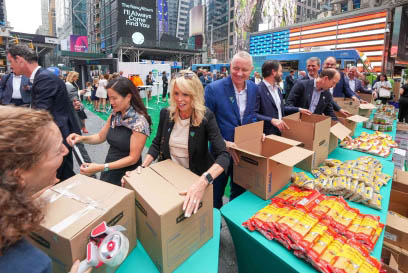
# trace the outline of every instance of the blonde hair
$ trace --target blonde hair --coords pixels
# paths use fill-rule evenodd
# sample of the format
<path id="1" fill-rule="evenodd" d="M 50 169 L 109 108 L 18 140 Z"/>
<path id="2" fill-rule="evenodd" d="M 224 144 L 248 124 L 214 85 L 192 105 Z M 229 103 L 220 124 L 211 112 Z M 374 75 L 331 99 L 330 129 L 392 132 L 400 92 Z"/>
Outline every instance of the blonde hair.
<path id="1" fill-rule="evenodd" d="M 67 81 L 71 83 L 73 82 L 73 78 L 76 76 L 79 76 L 79 73 L 75 71 L 70 71 L 67 76 L 66 78 L 66 82 Z"/>
<path id="2" fill-rule="evenodd" d="M 190 96 L 191 100 L 192 112 L 191 121 L 192 125 L 196 127 L 200 125 L 204 117 L 206 110 L 204 103 L 204 90 L 202 84 L 197 75 L 193 72 L 189 70 L 183 70 L 179 72 L 180 76 L 175 78 L 171 80 L 170 85 L 170 91 L 171 89 L 169 112 L 170 110 L 170 118 L 176 122 L 178 122 L 180 118 L 179 113 L 175 99 L 173 94 L 175 85 L 183 94 Z M 185 79 L 184 75 L 187 74 L 192 77 Z"/>

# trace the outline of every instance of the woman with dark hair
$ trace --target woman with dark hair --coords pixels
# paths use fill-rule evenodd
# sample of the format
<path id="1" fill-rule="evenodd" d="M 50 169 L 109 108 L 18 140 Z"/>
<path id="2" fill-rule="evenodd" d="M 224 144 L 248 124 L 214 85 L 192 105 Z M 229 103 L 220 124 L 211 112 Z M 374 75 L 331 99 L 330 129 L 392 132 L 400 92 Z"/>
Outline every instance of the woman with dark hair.
<path id="1" fill-rule="evenodd" d="M 25 108 L 0 106 L 0 156 L 0 272 L 27 273 L 52 273 L 51 259 L 45 254 L 30 244 L 25 238 L 33 231 L 37 229 L 44 216 L 43 208 L 40 200 L 35 200 L 43 191 L 57 182 L 56 173 L 68 151 L 65 146 L 59 129 L 48 112 Z M 76 262 L 69 272 L 73 273 L 78 271 L 79 261 Z"/>
<path id="2" fill-rule="evenodd" d="M 388 80 L 386 75 L 384 74 L 382 74 L 377 77 L 377 81 L 374 85 L 372 90 L 376 92 L 378 98 L 382 101 L 383 104 L 386 104 L 389 99 L 391 99 L 392 95 L 392 86 L 390 82 Z"/>
<path id="3" fill-rule="evenodd" d="M 102 144 L 105 140 L 111 145 L 105 160 L 105 164 L 89 163 L 84 163 L 80 169 L 81 174 L 92 175 L 98 172 L 102 172 L 100 179 L 107 182 L 121 186 L 121 179 L 126 171 L 134 170 L 137 166 L 141 165 L 141 154 L 147 138 L 150 134 L 151 119 L 142 101 L 138 91 L 131 81 L 126 78 L 120 77 L 108 83 L 107 88 L 108 95 L 113 111 L 104 127 L 96 134 L 88 136 L 83 136 L 73 133 L 67 137 L 68 144 L 72 146 L 76 143 L 81 142 L 89 144 Z"/>

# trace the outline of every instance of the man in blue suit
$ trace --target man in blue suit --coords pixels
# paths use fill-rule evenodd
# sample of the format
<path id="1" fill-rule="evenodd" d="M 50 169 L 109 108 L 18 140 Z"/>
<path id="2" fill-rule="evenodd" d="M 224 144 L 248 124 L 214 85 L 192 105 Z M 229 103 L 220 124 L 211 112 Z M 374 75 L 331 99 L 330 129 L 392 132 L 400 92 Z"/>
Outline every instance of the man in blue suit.
<path id="1" fill-rule="evenodd" d="M 249 76 L 253 68 L 252 58 L 247 52 L 241 51 L 234 55 L 230 65 L 231 75 L 221 80 L 216 81 L 208 85 L 205 90 L 205 101 L 206 105 L 215 115 L 218 126 L 225 141 L 228 150 L 232 158 L 229 169 L 214 180 L 214 208 L 222 208 L 222 198 L 229 178 L 231 178 L 231 190 L 230 201 L 245 191 L 242 187 L 234 183 L 233 176 L 233 163 L 237 164 L 239 160 L 235 150 L 230 148 L 236 147 L 234 140 L 235 127 L 251 123 L 256 121 L 255 107 L 257 87 L 253 82 L 249 80 Z"/>
<path id="2" fill-rule="evenodd" d="M 10 74 L 4 75 L 0 82 L 0 102 L 5 105 L 12 104 L 19 106 L 25 104 L 30 104 L 31 98 L 30 90 L 31 88 L 31 84 L 28 78 L 23 75 L 16 76 L 12 71 Z"/>
<path id="3" fill-rule="evenodd" d="M 351 90 L 356 93 L 357 92 L 368 94 L 372 94 L 372 91 L 367 89 L 363 87 L 362 82 L 361 80 L 357 78 L 358 72 L 356 67 L 355 66 L 351 66 L 348 71 L 348 77 L 345 78 L 346 83 L 349 85 Z M 375 92 L 374 95 L 376 94 Z"/>
<path id="4" fill-rule="evenodd" d="M 76 121 L 74 115 L 73 106 L 68 96 L 65 83 L 49 70 L 42 68 L 38 65 L 38 58 L 35 52 L 25 44 L 18 44 L 11 46 L 8 50 L 7 58 L 10 63 L 13 70 L 16 75 L 25 75 L 33 84 L 31 90 L 31 107 L 37 109 L 43 109 L 49 111 L 53 117 L 55 122 L 59 128 L 66 146 L 70 152 L 64 157 L 63 162 L 57 172 L 57 179 L 64 180 L 74 175 L 73 168 L 73 159 L 71 151 L 71 147 L 67 144 L 66 139 L 69 134 L 74 133 L 81 134 L 79 126 Z M 78 104 L 75 106 L 79 108 Z"/>
<path id="5" fill-rule="evenodd" d="M 279 84 L 282 79 L 282 67 L 278 61 L 267 60 L 262 66 L 262 75 L 264 79 L 258 86 L 258 91 L 257 93 L 255 110 L 258 120 L 264 120 L 264 134 L 267 135 L 273 134 L 280 135 L 283 130 L 288 129 L 288 127 L 284 121 L 282 121 L 282 117 L 299 111 L 305 114 L 311 115 L 310 110 L 291 106 L 284 106 L 284 101 Z"/>

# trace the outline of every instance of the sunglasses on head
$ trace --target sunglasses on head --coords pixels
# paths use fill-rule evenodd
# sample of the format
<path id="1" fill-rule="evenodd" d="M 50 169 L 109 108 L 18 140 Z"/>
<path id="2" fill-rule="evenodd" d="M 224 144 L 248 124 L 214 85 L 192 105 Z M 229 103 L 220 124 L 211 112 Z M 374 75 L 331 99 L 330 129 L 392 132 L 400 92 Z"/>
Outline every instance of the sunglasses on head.
<path id="1" fill-rule="evenodd" d="M 183 72 L 181 73 L 179 72 L 175 74 L 176 78 L 183 77 L 186 79 L 192 79 L 194 75 L 194 72 Z"/>

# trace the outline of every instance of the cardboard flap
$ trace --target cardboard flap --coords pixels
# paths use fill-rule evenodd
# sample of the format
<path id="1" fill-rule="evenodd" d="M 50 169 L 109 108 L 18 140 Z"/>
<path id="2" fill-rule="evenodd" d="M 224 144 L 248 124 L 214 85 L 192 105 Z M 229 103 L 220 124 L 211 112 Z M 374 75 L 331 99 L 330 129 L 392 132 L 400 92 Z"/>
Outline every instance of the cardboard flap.
<path id="1" fill-rule="evenodd" d="M 350 117 L 347 117 L 346 119 L 357 123 L 367 121 L 368 119 L 368 118 L 358 115 L 354 115 Z"/>
<path id="2" fill-rule="evenodd" d="M 297 141 L 283 137 L 275 135 L 269 135 L 265 137 L 269 139 L 270 139 L 283 143 L 293 146 L 298 146 L 302 144 L 302 142 Z"/>
<path id="3" fill-rule="evenodd" d="M 351 132 L 351 130 L 350 130 L 342 124 L 338 122 L 333 126 L 330 128 L 330 132 L 339 139 L 342 140 L 348 136 Z"/>
<path id="4" fill-rule="evenodd" d="M 398 182 L 402 184 L 408 185 L 408 172 L 397 169 L 395 169 L 394 181 L 392 182 Z"/>
<path id="5" fill-rule="evenodd" d="M 368 109 L 368 110 L 372 109 L 376 109 L 376 106 L 374 104 L 368 103 L 362 103 L 364 104 L 360 104 L 360 109 Z"/>
<path id="6" fill-rule="evenodd" d="M 245 149 L 237 148 L 233 148 L 234 150 L 244 153 L 260 158 L 266 158 L 260 154 L 254 153 L 249 151 Z"/>
<path id="7" fill-rule="evenodd" d="M 256 122 L 245 125 L 239 126 L 235 128 L 234 141 L 237 144 L 249 141 L 261 140 L 263 135 L 263 131 L 264 121 L 258 121 L 260 122 Z"/>
<path id="8" fill-rule="evenodd" d="M 386 221 L 387 226 L 389 226 L 397 230 L 399 230 L 405 232 L 408 230 L 408 218 L 405 217 L 399 214 L 392 211 L 389 211 L 387 217 L 387 223 Z"/>
<path id="9" fill-rule="evenodd" d="M 287 166 L 292 167 L 301 161 L 305 159 L 314 154 L 314 151 L 312 151 L 302 148 L 294 146 L 280 153 L 270 157 L 269 159 Z"/>

